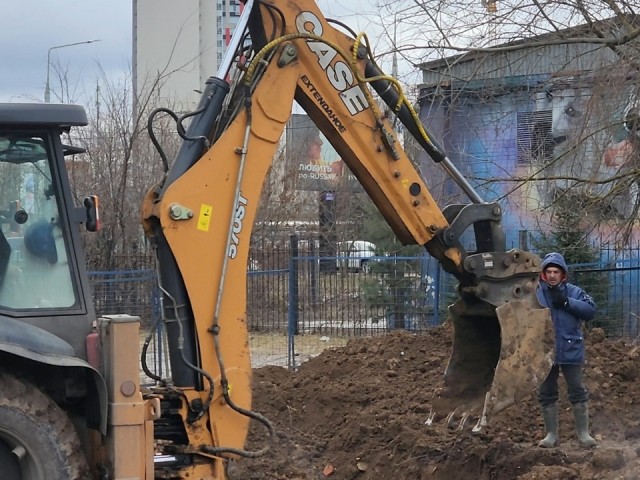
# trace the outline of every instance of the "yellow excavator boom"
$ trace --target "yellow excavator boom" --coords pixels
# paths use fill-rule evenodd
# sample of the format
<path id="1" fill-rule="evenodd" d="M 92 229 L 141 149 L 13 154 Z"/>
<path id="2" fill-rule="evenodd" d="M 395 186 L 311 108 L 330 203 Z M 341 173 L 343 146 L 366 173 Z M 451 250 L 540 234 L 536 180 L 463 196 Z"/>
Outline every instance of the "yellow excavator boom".
<path id="1" fill-rule="evenodd" d="M 538 306 L 534 294 L 540 267 L 539 258 L 525 251 L 505 250 L 500 205 L 484 203 L 425 129 L 396 81 L 378 69 L 365 35 L 355 35 L 326 20 L 313 0 L 287 1 L 280 0 L 248 1 L 218 76 L 209 80 L 197 110 L 189 117 L 189 128 L 180 127 L 184 142 L 162 182 L 148 192 L 143 207 L 144 230 L 156 246 L 172 372 L 170 387 L 157 388 L 155 394 L 171 398 L 178 404 L 184 435 L 180 442 L 172 438 L 168 451 L 191 457 L 192 464 L 181 469 L 184 478 L 210 468 L 212 478 L 222 478 L 225 459 L 260 454 L 243 450 L 250 419 L 264 420 L 251 410 L 251 369 L 246 320 L 246 269 L 250 238 L 262 187 L 296 101 L 324 134 L 368 194 L 402 243 L 423 245 L 460 283 L 460 298 L 450 310 L 454 326 L 454 346 L 441 391 L 434 394 L 433 418 L 447 414 L 451 423 L 459 413 L 463 425 L 470 418 L 480 418 L 479 429 L 488 417 L 531 391 L 550 364 L 542 341 L 550 320 L 548 312 Z M 468 205 L 437 206 L 424 180 L 404 151 L 382 107 L 384 103 L 405 125 L 432 158 L 443 165 L 471 199 Z M 466 252 L 459 239 L 467 228 L 475 229 L 477 251 Z"/>

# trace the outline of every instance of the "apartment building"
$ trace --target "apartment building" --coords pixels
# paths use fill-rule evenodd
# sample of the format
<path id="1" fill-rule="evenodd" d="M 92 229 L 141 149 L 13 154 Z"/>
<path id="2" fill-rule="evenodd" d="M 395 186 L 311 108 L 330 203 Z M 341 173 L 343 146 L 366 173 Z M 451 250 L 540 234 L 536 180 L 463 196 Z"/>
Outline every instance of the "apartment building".
<path id="1" fill-rule="evenodd" d="M 199 91 L 208 77 L 215 75 L 239 18 L 242 6 L 239 0 L 133 0 L 133 48 L 132 59 L 133 83 L 136 96 L 142 95 L 153 90 L 163 104 L 181 105 L 186 111 L 196 105 L 199 99 Z"/>

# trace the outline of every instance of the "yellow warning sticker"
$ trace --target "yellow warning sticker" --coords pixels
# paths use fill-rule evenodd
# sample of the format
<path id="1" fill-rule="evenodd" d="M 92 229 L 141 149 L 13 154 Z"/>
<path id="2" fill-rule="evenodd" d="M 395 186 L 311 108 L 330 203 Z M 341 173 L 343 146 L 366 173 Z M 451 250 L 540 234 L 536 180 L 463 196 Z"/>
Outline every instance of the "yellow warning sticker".
<path id="1" fill-rule="evenodd" d="M 197 225 L 197 229 L 206 232 L 208 232 L 210 226 L 213 207 L 210 205 L 202 204 L 200 209 L 198 221 Z"/>

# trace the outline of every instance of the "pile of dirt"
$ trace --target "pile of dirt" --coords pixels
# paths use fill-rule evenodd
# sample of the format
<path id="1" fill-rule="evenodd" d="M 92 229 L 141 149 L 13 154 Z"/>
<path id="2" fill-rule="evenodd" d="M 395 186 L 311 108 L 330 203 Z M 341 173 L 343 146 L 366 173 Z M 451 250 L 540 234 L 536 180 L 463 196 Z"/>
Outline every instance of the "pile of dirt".
<path id="1" fill-rule="evenodd" d="M 565 388 L 561 382 L 560 419 L 561 447 L 553 449 L 540 449 L 536 443 L 543 435 L 543 426 L 535 395 L 499 414 L 482 432 L 452 430 L 443 423 L 425 425 L 434 389 L 438 387 L 450 352 L 450 330 L 443 326 L 424 334 L 399 332 L 380 337 L 352 340 L 347 346 L 327 351 L 305 363 L 295 373 L 279 367 L 265 367 L 254 370 L 254 409 L 271 420 L 277 432 L 270 453 L 258 459 L 243 459 L 229 469 L 234 479 L 305 479 L 374 479 L 378 480 L 459 479 L 558 479 L 640 479 L 640 347 L 605 339 L 602 331 L 594 330 L 588 333 L 585 380 L 591 394 L 592 434 L 598 441 L 598 448 L 587 450 L 579 446 L 574 434 L 572 415 Z M 253 421 L 247 448 L 258 449 L 265 445 L 266 431 L 259 423 Z"/>

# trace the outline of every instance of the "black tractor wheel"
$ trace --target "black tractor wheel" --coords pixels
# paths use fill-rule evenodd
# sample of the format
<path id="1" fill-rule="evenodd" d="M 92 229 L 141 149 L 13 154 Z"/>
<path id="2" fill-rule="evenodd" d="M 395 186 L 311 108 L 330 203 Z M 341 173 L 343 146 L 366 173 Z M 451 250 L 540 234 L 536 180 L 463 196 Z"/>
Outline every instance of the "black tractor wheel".
<path id="1" fill-rule="evenodd" d="M 0 477 L 5 480 L 85 480 L 89 478 L 87 463 L 76 431 L 68 416 L 47 396 L 30 383 L 16 378 L 5 372 L 0 372 Z"/>

